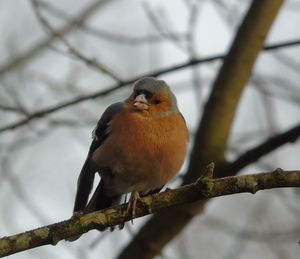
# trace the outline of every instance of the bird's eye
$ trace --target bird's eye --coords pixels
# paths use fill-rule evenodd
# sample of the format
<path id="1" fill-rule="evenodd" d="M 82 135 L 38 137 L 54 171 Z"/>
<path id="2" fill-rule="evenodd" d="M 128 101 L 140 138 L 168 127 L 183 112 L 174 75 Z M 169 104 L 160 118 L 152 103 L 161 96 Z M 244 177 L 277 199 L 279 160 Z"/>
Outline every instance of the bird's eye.
<path id="1" fill-rule="evenodd" d="M 134 93 L 134 98 L 136 98 L 139 94 L 140 96 L 141 92 L 136 90 Z"/>
<path id="2" fill-rule="evenodd" d="M 161 102 L 162 101 L 158 99 L 154 99 L 153 102 L 155 104 L 160 104 Z"/>

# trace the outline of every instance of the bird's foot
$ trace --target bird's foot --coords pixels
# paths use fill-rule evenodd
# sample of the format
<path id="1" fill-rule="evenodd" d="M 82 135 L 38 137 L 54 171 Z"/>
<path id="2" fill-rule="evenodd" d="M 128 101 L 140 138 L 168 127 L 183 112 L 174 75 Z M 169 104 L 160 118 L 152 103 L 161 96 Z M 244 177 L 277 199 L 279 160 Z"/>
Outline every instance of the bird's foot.
<path id="1" fill-rule="evenodd" d="M 127 208 L 127 212 L 130 212 L 131 213 L 131 217 L 134 218 L 135 218 L 136 210 L 136 206 L 138 201 L 142 203 L 142 199 L 140 197 L 139 193 L 137 191 L 133 191 L 131 194 L 128 204 Z M 131 220 L 132 222 L 133 224 L 133 220 Z"/>
<path id="2" fill-rule="evenodd" d="M 74 212 L 71 218 L 71 219 L 75 219 L 75 220 L 80 218 L 84 213 L 83 211 L 77 211 L 75 212 Z"/>

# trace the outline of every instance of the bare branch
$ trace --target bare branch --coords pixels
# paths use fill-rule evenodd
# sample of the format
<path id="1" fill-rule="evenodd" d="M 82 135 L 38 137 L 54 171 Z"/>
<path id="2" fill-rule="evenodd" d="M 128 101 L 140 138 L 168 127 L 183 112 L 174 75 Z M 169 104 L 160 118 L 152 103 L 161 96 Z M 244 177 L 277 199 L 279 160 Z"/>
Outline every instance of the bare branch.
<path id="1" fill-rule="evenodd" d="M 23 116 L 24 112 L 22 110 L 16 107 L 8 106 L 1 104 L 0 105 L 0 110 L 12 112 L 20 114 L 22 114 Z"/>
<path id="2" fill-rule="evenodd" d="M 186 49 L 182 46 L 180 41 L 177 41 L 181 39 L 177 37 L 176 34 L 172 33 L 169 32 L 160 22 L 157 18 L 154 12 L 146 2 L 143 2 L 143 5 L 142 5 L 148 18 L 152 24 L 153 26 L 158 32 L 161 36 L 161 37 L 166 39 L 173 43 L 176 47 L 185 53 L 186 51 Z"/>
<path id="3" fill-rule="evenodd" d="M 146 44 L 163 41 L 164 40 L 160 35 L 132 36 L 127 34 L 129 33 L 123 34 L 115 33 L 108 30 L 94 27 L 84 23 L 78 25 L 78 27 L 82 32 L 101 39 L 101 40 L 105 40 L 113 42 L 119 44 L 126 44 L 133 45 Z M 70 20 L 71 16 L 65 12 L 59 9 L 45 1 L 39 0 L 40 7 L 42 7 L 54 16 L 61 19 L 66 20 Z M 181 33 L 177 33 L 167 32 L 171 37 L 179 41 L 184 39 L 185 35 Z"/>
<path id="4" fill-rule="evenodd" d="M 66 108 L 76 104 L 78 104 L 87 100 L 93 99 L 105 96 L 115 91 L 128 85 L 145 76 L 156 77 L 176 71 L 197 65 L 224 59 L 226 55 L 214 55 L 206 58 L 195 59 L 173 66 L 140 75 L 134 78 L 126 80 L 116 84 L 105 90 L 100 91 L 90 94 L 77 97 L 63 103 L 37 111 L 33 113 L 29 116 L 21 120 L 7 125 L 0 128 L 0 133 L 20 127 L 36 119 L 41 118 L 47 115 Z M 270 45 L 264 47 L 264 51 L 271 51 L 276 50 L 281 48 L 290 47 L 296 46 L 300 44 L 300 40 L 291 40 L 293 41 L 288 41 Z"/>
<path id="5" fill-rule="evenodd" d="M 203 199 L 246 192 L 255 193 L 259 190 L 286 187 L 300 187 L 300 171 L 283 171 L 281 168 L 274 171 L 257 174 L 239 176 L 216 179 L 211 178 L 212 171 L 208 170 L 205 177 L 201 178 L 195 183 L 184 186 L 173 190 L 167 189 L 166 191 L 143 198 L 143 205 L 139 205 L 136 212 L 136 217 L 140 217 L 160 211 L 167 208 L 182 204 L 194 202 Z M 93 229 L 103 229 L 108 227 L 117 225 L 123 222 L 130 220 L 127 210 L 127 205 L 123 204 L 100 211 L 82 215 L 78 215 L 71 219 L 8 237 L 4 237 L 0 239 L 0 257 L 9 255 L 36 247 L 49 244 L 56 245 L 59 241 L 88 232 Z"/>
<path id="6" fill-rule="evenodd" d="M 39 8 L 39 4 L 38 0 L 31 0 L 34 12 L 41 23 L 50 33 L 52 35 L 56 35 L 56 37 L 60 39 L 65 45 L 70 53 L 80 60 L 87 64 L 87 65 L 92 67 L 99 71 L 104 73 L 108 75 L 116 81 L 119 82 L 121 81 L 112 71 L 103 64 L 102 64 L 98 61 L 95 59 L 89 58 L 80 52 L 69 43 L 64 36 L 52 27 L 50 23 L 46 20 L 47 19 L 41 15 Z"/>
<path id="7" fill-rule="evenodd" d="M 286 131 L 273 136 L 268 139 L 262 143 L 247 151 L 236 159 L 236 160 L 228 164 L 227 169 L 222 169 L 220 177 L 228 175 L 229 172 L 234 174 L 246 166 L 258 160 L 258 159 L 280 147 L 287 143 L 291 143 L 296 141 L 300 135 L 300 123 L 294 127 Z"/>
<path id="8" fill-rule="evenodd" d="M 191 60 L 197 57 L 196 46 L 196 31 L 197 19 L 199 15 L 200 7 L 203 2 L 199 1 L 195 1 L 189 8 L 189 12 L 188 27 L 186 39 L 187 43 L 187 51 Z M 191 70 L 192 83 L 194 90 L 194 95 L 196 99 L 195 103 L 199 103 L 202 106 L 201 102 L 198 101 L 202 99 L 201 97 L 203 88 L 200 87 L 202 82 L 201 73 L 200 68 L 194 66 Z"/>
<path id="9" fill-rule="evenodd" d="M 57 35 L 50 35 L 49 37 L 41 41 L 34 45 L 29 49 L 15 58 L 4 64 L 0 68 L 0 76 L 5 73 L 10 71 L 24 64 L 34 58 L 42 51 L 47 47 L 56 39 Z M 109 1 L 105 0 L 100 0 L 93 2 L 80 12 L 74 19 L 70 20 L 70 22 L 63 26 L 59 29 L 57 29 L 57 33 L 61 35 L 68 33 L 75 27 L 81 24 L 93 14 L 102 6 Z"/>
<path id="10" fill-rule="evenodd" d="M 227 144 L 237 106 L 241 95 L 251 75 L 252 68 L 258 55 L 263 47 L 264 40 L 284 0 L 267 0 L 263 1 L 257 0 L 253 0 L 251 5 L 245 17 L 238 30 L 228 53 L 213 86 L 207 102 L 195 137 L 194 146 L 191 153 L 189 166 L 184 178 L 184 184 L 195 181 L 200 175 L 205 164 L 212 160 L 218 165 L 225 163 L 225 153 L 227 149 Z M 205 202 L 203 201 L 191 205 L 187 205 L 183 208 L 175 213 L 174 210 L 169 210 L 153 216 L 139 231 L 137 235 L 123 251 L 120 258 L 134 258 L 143 252 L 143 257 L 146 259 L 154 258 L 172 238 L 179 234 L 182 230 L 195 216 L 203 211 Z M 148 246 L 140 246 L 139 240 L 142 238 Z"/>

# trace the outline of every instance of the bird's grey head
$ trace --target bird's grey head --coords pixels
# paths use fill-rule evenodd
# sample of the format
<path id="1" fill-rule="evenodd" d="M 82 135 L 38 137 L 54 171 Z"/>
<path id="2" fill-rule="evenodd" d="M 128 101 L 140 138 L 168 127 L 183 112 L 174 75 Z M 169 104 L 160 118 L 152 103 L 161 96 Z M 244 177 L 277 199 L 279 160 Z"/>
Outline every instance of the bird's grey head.
<path id="1" fill-rule="evenodd" d="M 177 100 L 170 88 L 165 81 L 156 79 L 157 78 L 149 77 L 144 77 L 135 82 L 134 87 L 134 91 L 141 92 L 148 92 L 152 94 L 157 94 L 157 93 L 165 95 L 169 97 L 171 101 L 172 105 L 172 110 L 174 111 L 178 111 Z"/>

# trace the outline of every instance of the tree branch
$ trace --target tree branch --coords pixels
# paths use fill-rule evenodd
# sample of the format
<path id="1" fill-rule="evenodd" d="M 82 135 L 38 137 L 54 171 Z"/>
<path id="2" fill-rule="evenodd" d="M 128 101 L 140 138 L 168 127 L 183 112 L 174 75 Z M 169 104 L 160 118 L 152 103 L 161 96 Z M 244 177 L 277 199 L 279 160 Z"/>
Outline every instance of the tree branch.
<path id="1" fill-rule="evenodd" d="M 195 59 L 173 66 L 168 67 L 164 69 L 161 69 L 143 74 L 133 78 L 118 83 L 112 86 L 105 90 L 95 92 L 91 94 L 84 95 L 77 97 L 71 99 L 60 104 L 37 111 L 31 114 L 25 118 L 18 121 L 4 126 L 0 128 L 0 133 L 10 130 L 12 130 L 25 125 L 33 120 L 38 119 L 53 113 L 80 103 L 89 100 L 105 96 L 128 85 L 133 83 L 139 79 L 148 76 L 152 77 L 156 77 L 190 67 L 197 65 L 211 62 L 224 59 L 227 55 L 215 55 L 205 58 Z M 290 40 L 292 41 L 287 41 L 269 45 L 264 47 L 264 51 L 270 51 L 277 50 L 283 48 L 296 46 L 300 44 L 300 40 Z M 0 69 L 0 76 L 1 74 L 1 67 Z"/>
<path id="2" fill-rule="evenodd" d="M 102 40 L 106 40 L 118 44 L 125 44 L 134 45 L 154 43 L 164 41 L 161 35 L 153 34 L 142 36 L 144 35 L 138 35 L 136 36 L 132 35 L 128 35 L 128 33 L 118 33 L 112 32 L 106 29 L 97 28 L 87 24 L 83 23 L 77 27 L 84 33 L 98 38 Z M 67 21 L 71 19 L 70 15 L 64 11 L 45 1 L 39 0 L 39 5 L 50 14 L 62 20 Z M 186 34 L 181 32 L 175 33 L 169 32 L 170 37 L 177 41 L 181 41 L 185 39 Z"/>
<path id="3" fill-rule="evenodd" d="M 285 171 L 278 169 L 272 172 L 268 172 L 257 174 L 212 179 L 213 167 L 213 162 L 207 168 L 202 177 L 196 182 L 173 190 L 167 189 L 166 191 L 143 198 L 143 205 L 139 204 L 136 213 L 136 217 L 141 217 L 174 206 L 198 201 L 198 200 L 239 193 L 249 192 L 253 194 L 259 190 L 286 187 L 300 187 L 300 171 Z M 76 216 L 68 220 L 49 225 L 12 236 L 4 237 L 0 239 L 0 257 L 2 257 L 33 248 L 49 244 L 56 245 L 59 241 L 88 232 L 93 229 L 103 229 L 108 227 L 117 225 L 123 222 L 130 220 L 127 210 L 127 205 L 123 204 L 100 211 Z"/>
<path id="4" fill-rule="evenodd" d="M 265 155 L 273 151 L 279 147 L 287 143 L 294 142 L 299 138 L 300 134 L 300 123 L 294 127 L 286 131 L 273 136 L 251 149 L 250 149 L 243 154 L 238 157 L 234 162 L 228 163 L 225 167 L 221 169 L 219 177 L 226 176 L 232 174 L 236 174 L 240 170 L 246 166 L 256 161 Z"/>
<path id="5" fill-rule="evenodd" d="M 71 45 L 63 35 L 53 28 L 51 24 L 48 21 L 41 13 L 39 7 L 39 1 L 37 0 L 31 0 L 32 5 L 35 13 L 42 26 L 44 26 L 50 34 L 51 35 L 56 35 L 56 37 L 60 39 L 67 48 L 69 53 L 70 53 L 79 60 L 92 67 L 98 71 L 108 75 L 116 81 L 119 82 L 121 81 L 109 68 L 95 59 L 94 58 L 90 58 L 86 56 Z"/>
<path id="6" fill-rule="evenodd" d="M 15 58 L 4 64 L 0 66 L 0 76 L 3 74 L 8 72 L 24 64 L 29 61 L 35 57 L 43 50 L 47 47 L 56 39 L 57 35 L 51 35 L 47 38 L 34 45 L 25 52 L 21 54 Z M 74 27 L 79 26 L 83 23 L 103 5 L 110 1 L 104 0 L 99 0 L 94 2 L 89 5 L 78 14 L 75 18 L 71 20 L 65 25 L 58 29 L 57 32 L 62 35 L 70 32 Z"/>
<path id="7" fill-rule="evenodd" d="M 196 133 L 194 146 L 191 153 L 190 163 L 187 172 L 184 177 L 184 184 L 195 181 L 200 175 L 204 166 L 210 161 L 215 161 L 218 167 L 225 163 L 225 152 L 227 148 L 227 143 L 234 117 L 242 92 L 246 85 L 251 75 L 252 68 L 258 55 L 263 47 L 264 40 L 284 0 L 253 0 L 251 5 L 243 21 L 238 30 L 228 54 L 213 85 L 211 93 L 209 97 Z M 145 259 L 153 258 L 160 253 L 166 244 L 177 235 L 192 219 L 196 215 L 203 211 L 205 200 L 191 205 L 186 205 L 175 211 L 171 209 L 155 215 L 141 228 L 135 237 L 130 243 L 122 252 L 119 258 L 135 258 L 142 254 Z M 142 246 L 139 244 L 141 239 L 146 245 Z"/>

